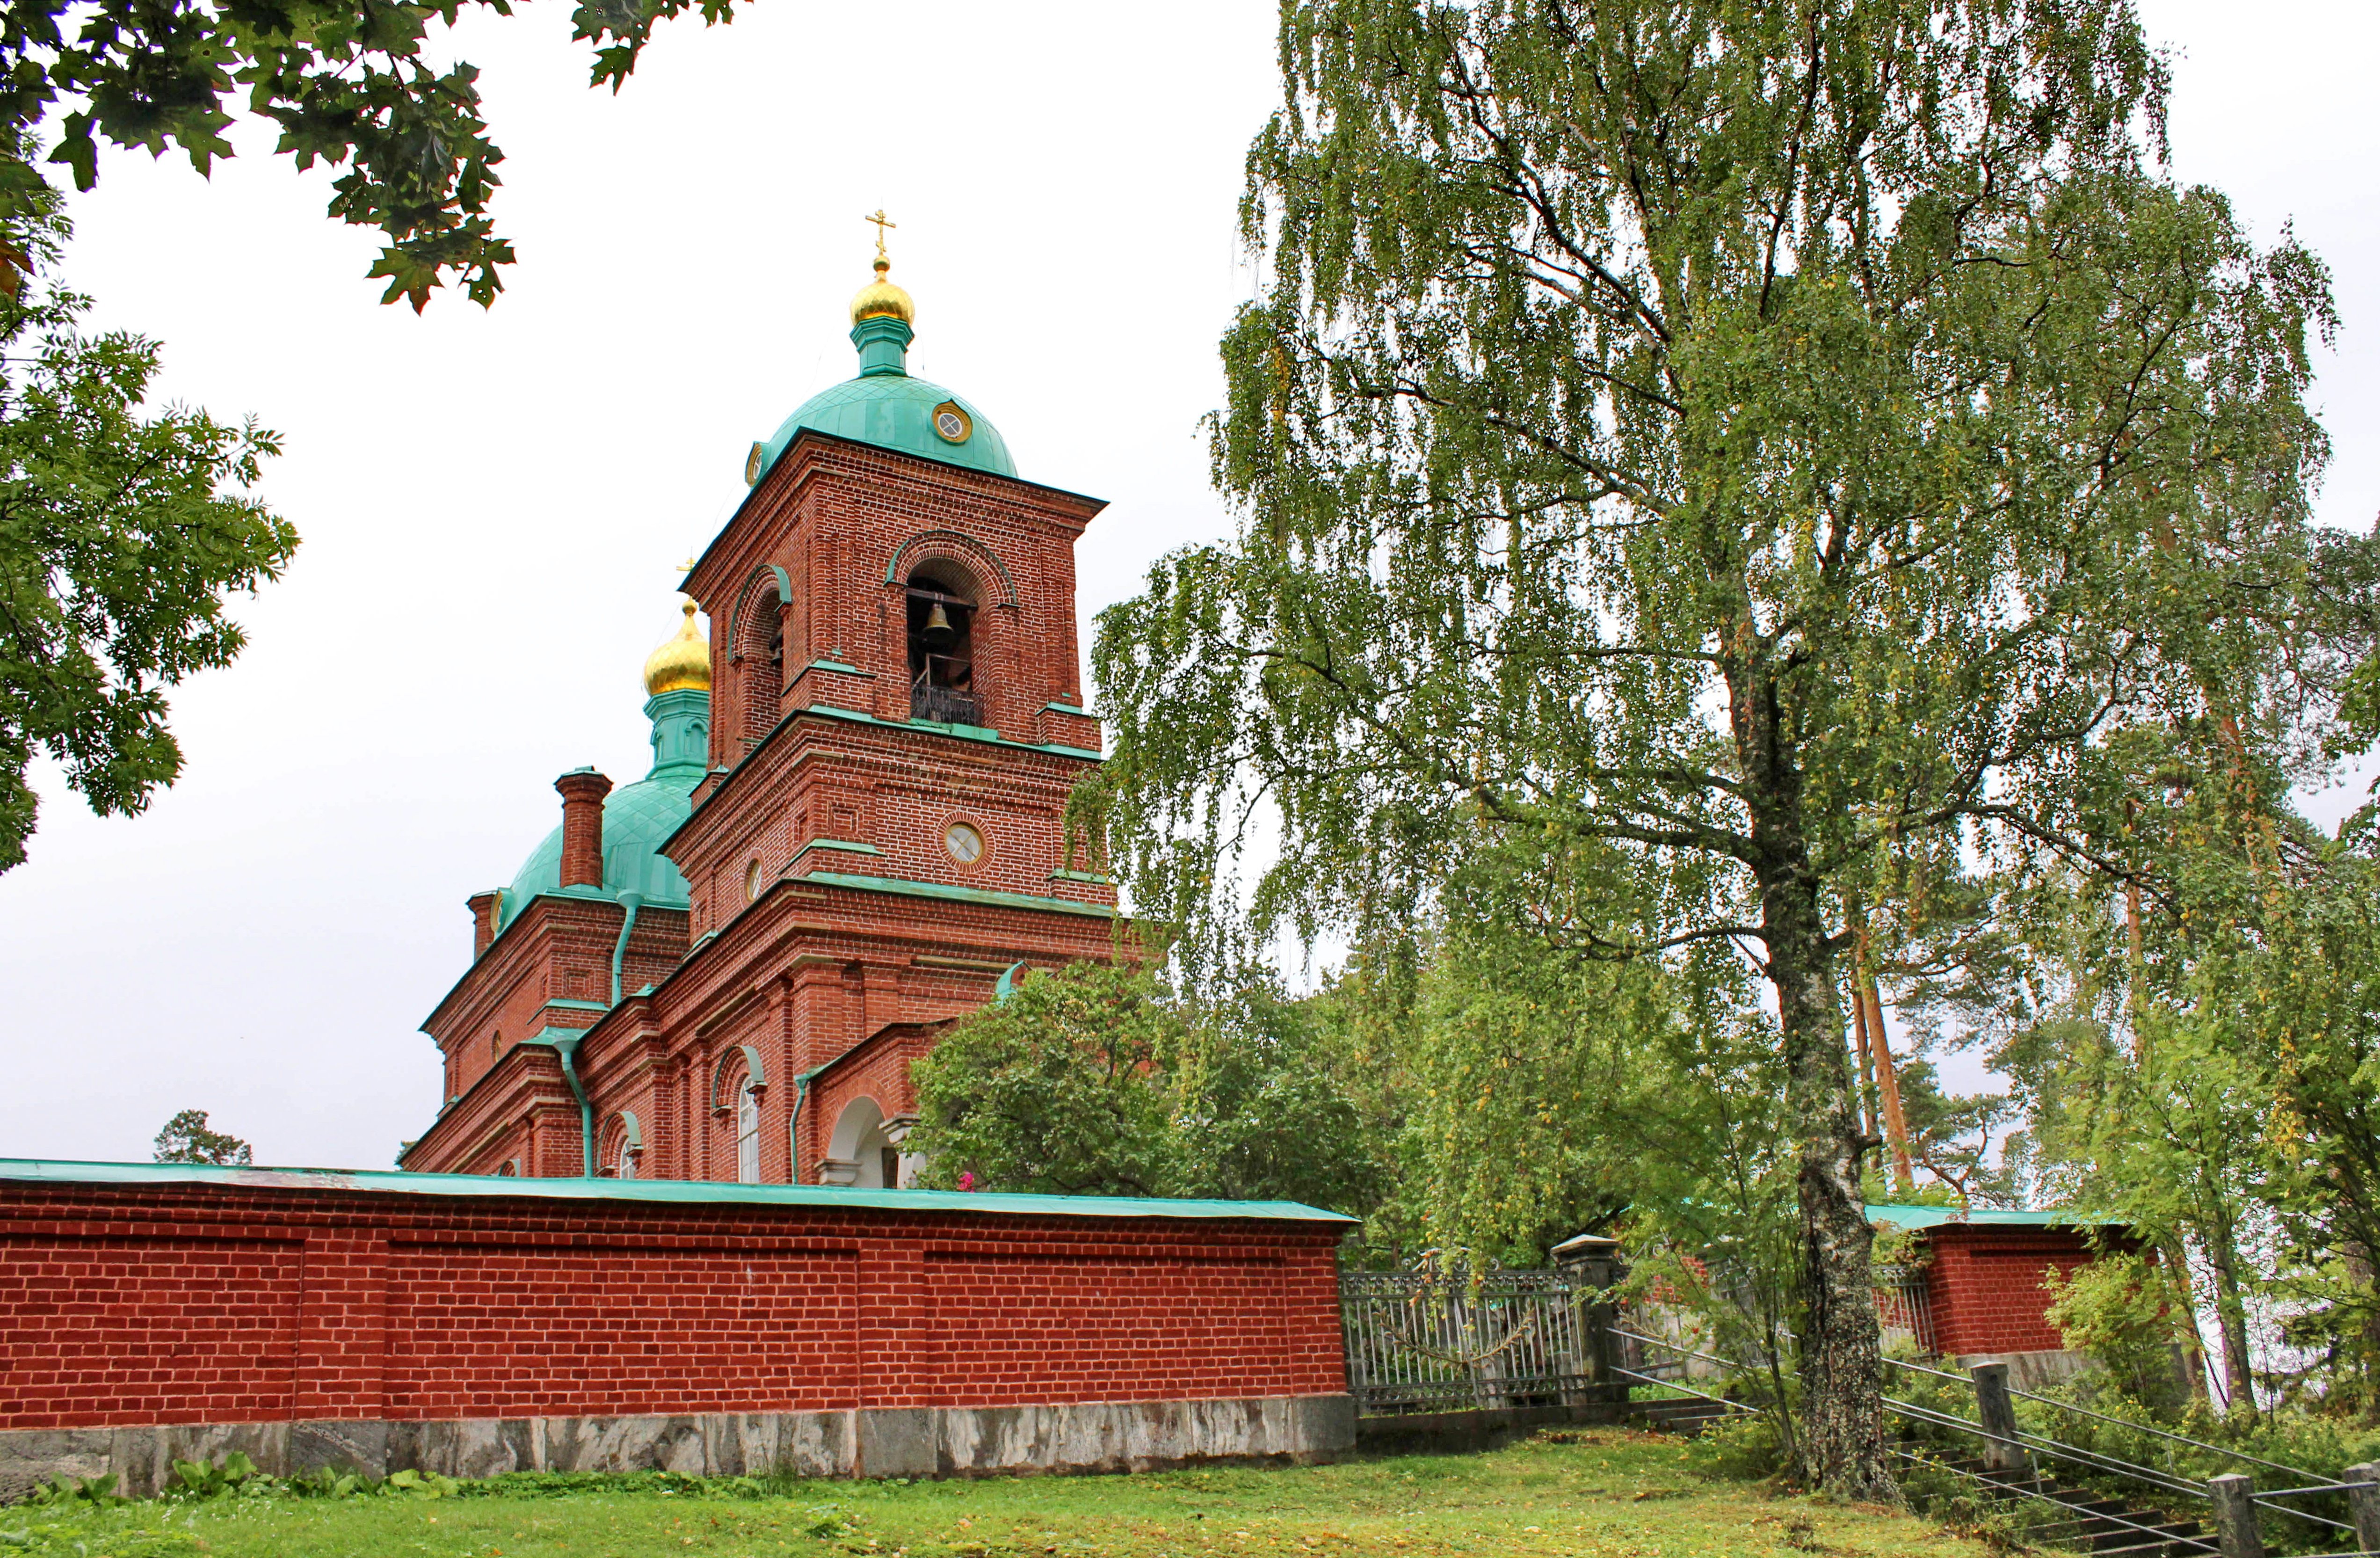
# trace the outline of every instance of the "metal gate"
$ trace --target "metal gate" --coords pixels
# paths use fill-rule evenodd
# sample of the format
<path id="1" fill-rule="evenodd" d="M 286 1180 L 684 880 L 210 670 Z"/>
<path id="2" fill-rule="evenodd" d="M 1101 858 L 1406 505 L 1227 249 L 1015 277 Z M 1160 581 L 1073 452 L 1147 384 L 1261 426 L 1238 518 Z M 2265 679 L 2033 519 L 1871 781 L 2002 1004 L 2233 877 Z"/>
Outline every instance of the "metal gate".
<path id="1" fill-rule="evenodd" d="M 1600 1376 L 1595 1348 L 1600 1333 L 1588 1307 L 1598 1292 L 1594 1284 L 1561 1272 L 1499 1272 L 1475 1277 L 1404 1272 L 1342 1273 L 1341 1294 L 1350 1390 L 1364 1415 L 1583 1403 Z"/>

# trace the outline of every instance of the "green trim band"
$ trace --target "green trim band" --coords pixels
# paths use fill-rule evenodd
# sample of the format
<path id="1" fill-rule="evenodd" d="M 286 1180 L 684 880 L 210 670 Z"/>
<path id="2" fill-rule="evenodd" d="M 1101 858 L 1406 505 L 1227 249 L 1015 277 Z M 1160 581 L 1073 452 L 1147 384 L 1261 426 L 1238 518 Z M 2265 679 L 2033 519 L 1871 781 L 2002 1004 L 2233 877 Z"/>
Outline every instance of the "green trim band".
<path id="1" fill-rule="evenodd" d="M 826 871 L 811 871 L 791 880 L 826 885 L 1003 907 L 1071 914 L 1111 920 L 1118 917 L 1114 909 L 1071 900 L 1004 892 L 964 888 L 935 883 Z"/>
<path id="2" fill-rule="evenodd" d="M 1060 869 L 1049 873 L 1050 879 L 1098 885 L 1114 885 L 1114 879 L 1109 875 Z"/>
<path id="3" fill-rule="evenodd" d="M 875 679 L 876 673 L 867 672 L 850 664 L 826 660 L 814 660 L 803 668 L 805 674 L 809 671 L 825 671 L 865 679 Z"/>
<path id="4" fill-rule="evenodd" d="M 740 773 L 751 768 L 759 756 L 805 716 L 817 716 L 872 726 L 888 731 L 935 734 L 960 739 L 1099 763 L 1106 761 L 1101 752 L 1053 744 L 1035 744 L 1013 741 L 977 727 L 883 720 L 870 714 L 822 703 L 787 712 L 733 768 L 710 770 L 711 774 L 725 773 L 724 779 L 697 798 L 689 819 L 654 846 L 662 854 L 717 800 Z"/>
<path id="5" fill-rule="evenodd" d="M 788 716 L 789 721 L 808 713 L 893 730 L 920 731 L 1003 747 L 1104 762 L 1103 753 L 1056 744 L 1036 744 L 1012 740 L 984 727 L 917 721 L 897 722 L 883 720 L 867 713 L 822 705 L 814 705 Z"/>
<path id="6" fill-rule="evenodd" d="M 813 849 L 832 850 L 870 856 L 880 856 L 883 853 L 878 846 L 865 843 L 821 837 L 810 840 L 795 852 L 793 858 L 797 861 L 802 855 Z"/>
<path id="7" fill-rule="evenodd" d="M 1248 1219 L 1356 1224 L 1359 1219 L 1293 1202 L 1080 1197 L 654 1180 L 548 1178 L 299 1168 L 0 1159 L 0 1181 L 140 1186 L 184 1185 L 286 1190 L 754 1205 L 848 1209 L 856 1207 L 917 1212 L 1166 1219 Z"/>

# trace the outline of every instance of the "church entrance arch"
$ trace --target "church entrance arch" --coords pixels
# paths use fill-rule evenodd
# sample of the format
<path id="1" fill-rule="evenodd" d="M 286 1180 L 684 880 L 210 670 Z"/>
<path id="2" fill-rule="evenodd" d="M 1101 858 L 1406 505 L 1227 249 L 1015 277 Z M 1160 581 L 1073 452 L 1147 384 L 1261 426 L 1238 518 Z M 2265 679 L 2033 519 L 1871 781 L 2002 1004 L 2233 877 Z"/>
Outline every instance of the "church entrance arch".
<path id="1" fill-rule="evenodd" d="M 849 1102 L 838 1117 L 830 1141 L 821 1181 L 864 1188 L 898 1188 L 900 1152 L 885 1133 L 883 1111 L 874 1099 L 863 1096 Z"/>

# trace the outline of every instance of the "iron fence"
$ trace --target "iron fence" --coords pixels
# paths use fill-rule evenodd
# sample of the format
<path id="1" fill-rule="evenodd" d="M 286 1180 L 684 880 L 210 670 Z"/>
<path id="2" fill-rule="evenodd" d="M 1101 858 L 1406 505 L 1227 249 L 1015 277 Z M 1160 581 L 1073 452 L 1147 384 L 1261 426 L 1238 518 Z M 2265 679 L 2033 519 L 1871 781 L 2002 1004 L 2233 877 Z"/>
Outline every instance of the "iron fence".
<path id="1" fill-rule="evenodd" d="M 1921 1357 L 1937 1356 L 1937 1335 L 1925 1273 L 1922 1268 L 1878 1265 L 1873 1271 L 1874 1293 L 1884 1343 L 1888 1348 L 1897 1338 L 1906 1336 Z"/>
<path id="2" fill-rule="evenodd" d="M 1509 1272 L 1469 1277 L 1403 1272 L 1342 1273 L 1341 1296 L 1350 1389 L 1361 1412 L 1369 1415 L 1578 1403 L 1597 1382 L 1588 1307 L 1598 1289 L 1564 1272 Z"/>

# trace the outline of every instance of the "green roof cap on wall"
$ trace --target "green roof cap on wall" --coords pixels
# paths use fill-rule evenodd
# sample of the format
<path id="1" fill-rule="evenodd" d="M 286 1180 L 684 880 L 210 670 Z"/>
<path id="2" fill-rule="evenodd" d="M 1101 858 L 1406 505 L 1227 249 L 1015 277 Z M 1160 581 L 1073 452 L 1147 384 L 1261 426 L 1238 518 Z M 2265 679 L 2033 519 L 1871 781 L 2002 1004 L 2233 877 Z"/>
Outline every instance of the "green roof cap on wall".
<path id="1" fill-rule="evenodd" d="M 1354 1223 L 1360 1219 L 1293 1202 L 1033 1195 L 654 1180 L 524 1177 L 276 1167 L 0 1159 L 0 1179 L 60 1184 L 152 1186 L 183 1184 L 331 1192 L 390 1193 L 458 1197 L 501 1196 L 688 1204 L 718 1204 L 1047 1216 L 1199 1219 L 1242 1218 Z"/>
<path id="2" fill-rule="evenodd" d="M 1951 1223 L 1983 1226 L 2009 1226 L 2086 1228 L 2115 1224 L 2115 1220 L 2095 1217 L 2080 1210 L 2057 1210 L 2042 1211 L 1946 1206 L 1869 1203 L 1864 1209 L 1869 1223 L 1887 1223 L 1902 1228 L 1920 1229 Z"/>

